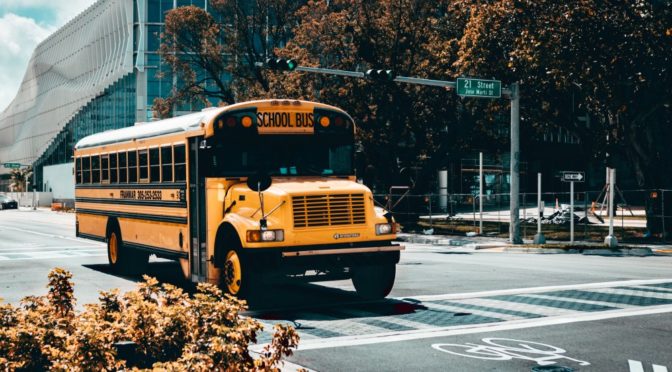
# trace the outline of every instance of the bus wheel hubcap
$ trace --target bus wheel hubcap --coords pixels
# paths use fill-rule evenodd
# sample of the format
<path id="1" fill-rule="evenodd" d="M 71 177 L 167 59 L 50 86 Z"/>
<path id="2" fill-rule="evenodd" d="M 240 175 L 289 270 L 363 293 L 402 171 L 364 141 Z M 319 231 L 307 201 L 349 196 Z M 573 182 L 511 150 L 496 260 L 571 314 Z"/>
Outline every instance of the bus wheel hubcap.
<path id="1" fill-rule="evenodd" d="M 227 255 L 226 261 L 224 269 L 224 274 L 227 286 L 230 293 L 235 294 L 240 290 L 241 281 L 242 277 L 240 261 L 239 257 L 235 251 L 229 251 Z"/>

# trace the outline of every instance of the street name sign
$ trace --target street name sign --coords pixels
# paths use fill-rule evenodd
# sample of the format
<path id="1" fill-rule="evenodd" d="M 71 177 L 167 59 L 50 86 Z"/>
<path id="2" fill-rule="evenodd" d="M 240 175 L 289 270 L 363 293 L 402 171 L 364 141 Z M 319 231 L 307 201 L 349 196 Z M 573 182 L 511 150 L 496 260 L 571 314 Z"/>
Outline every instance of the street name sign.
<path id="1" fill-rule="evenodd" d="M 584 182 L 585 177 L 585 173 L 584 172 L 576 171 L 566 171 L 562 173 L 562 178 L 560 179 L 564 182 Z"/>
<path id="2" fill-rule="evenodd" d="M 21 164 L 19 163 L 4 163 L 4 168 L 17 169 L 21 167 Z"/>
<path id="3" fill-rule="evenodd" d="M 457 93 L 459 96 L 468 97 L 493 98 L 500 98 L 502 89 L 501 85 L 501 81 L 495 80 L 489 80 L 469 78 L 457 78 Z"/>

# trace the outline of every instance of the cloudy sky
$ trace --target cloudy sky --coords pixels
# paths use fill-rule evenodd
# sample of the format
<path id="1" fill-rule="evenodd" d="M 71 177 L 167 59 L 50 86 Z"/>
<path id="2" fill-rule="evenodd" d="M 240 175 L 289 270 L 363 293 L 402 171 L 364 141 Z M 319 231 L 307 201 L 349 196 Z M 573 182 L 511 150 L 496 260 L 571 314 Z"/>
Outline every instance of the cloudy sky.
<path id="1" fill-rule="evenodd" d="M 27 67 L 28 62 L 33 51 L 37 44 L 96 1 L 94 0 L 0 0 L 0 112 L 6 108 L 17 93 Z"/>

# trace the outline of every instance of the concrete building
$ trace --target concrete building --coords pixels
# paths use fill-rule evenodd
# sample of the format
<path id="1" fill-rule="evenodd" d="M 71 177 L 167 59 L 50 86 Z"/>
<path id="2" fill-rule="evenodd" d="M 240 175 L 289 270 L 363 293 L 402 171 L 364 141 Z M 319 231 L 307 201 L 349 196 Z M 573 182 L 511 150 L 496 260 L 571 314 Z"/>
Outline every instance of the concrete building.
<path id="1" fill-rule="evenodd" d="M 72 183 L 66 172 L 72 168 L 73 147 L 78 140 L 90 134 L 132 125 L 136 122 L 151 120 L 153 98 L 167 96 L 172 88 L 172 78 L 161 79 L 156 75 L 161 65 L 157 50 L 160 44 L 160 35 L 166 11 L 179 6 L 194 5 L 207 9 L 207 0 L 99 0 L 38 45 L 32 55 L 19 90 L 11 103 L 0 115 L 0 163 L 11 162 L 34 165 L 34 186 L 41 191 L 59 190 L 58 194 L 67 200 L 71 194 L 66 191 Z M 9 169 L 0 168 L 0 191 L 6 191 L 9 183 Z M 201 107 L 181 107 L 180 111 L 190 111 Z M 50 170 L 44 167 L 57 166 Z"/>

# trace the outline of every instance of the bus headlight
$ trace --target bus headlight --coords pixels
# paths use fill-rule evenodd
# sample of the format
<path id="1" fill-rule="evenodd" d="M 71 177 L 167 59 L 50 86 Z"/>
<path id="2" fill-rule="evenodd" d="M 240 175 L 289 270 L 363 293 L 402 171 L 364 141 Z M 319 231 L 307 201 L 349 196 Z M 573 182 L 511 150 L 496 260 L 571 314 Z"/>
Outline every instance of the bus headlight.
<path id="1" fill-rule="evenodd" d="M 394 225 L 390 223 L 385 223 L 383 224 L 376 224 L 376 235 L 394 234 L 395 230 Z"/>
<path id="2" fill-rule="evenodd" d="M 284 230 L 280 229 L 275 230 L 248 230 L 246 236 L 248 242 L 269 242 L 276 241 L 276 242 L 284 240 Z"/>

